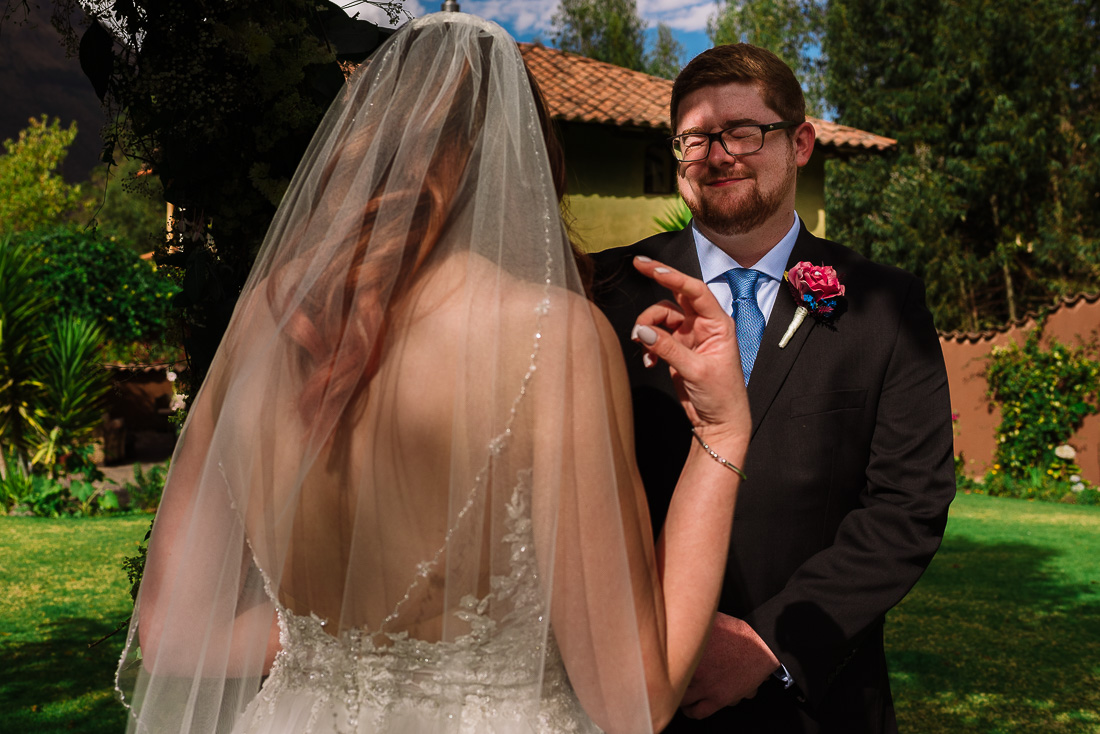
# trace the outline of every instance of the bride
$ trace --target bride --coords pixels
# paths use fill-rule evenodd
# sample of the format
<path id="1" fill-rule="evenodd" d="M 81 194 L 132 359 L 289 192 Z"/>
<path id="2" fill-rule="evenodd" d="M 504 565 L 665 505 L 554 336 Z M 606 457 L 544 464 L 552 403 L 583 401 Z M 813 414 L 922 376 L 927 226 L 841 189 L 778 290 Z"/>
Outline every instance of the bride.
<path id="1" fill-rule="evenodd" d="M 559 169 L 547 155 L 545 113 L 513 40 L 497 26 L 470 16 L 447 12 L 412 22 L 391 38 L 357 74 L 320 126 L 270 229 L 216 359 L 184 427 L 150 543 L 147 566 L 117 681 L 134 732 L 280 732 L 657 732 L 674 712 L 696 663 L 716 605 L 739 476 L 717 456 L 739 464 L 748 441 L 748 412 L 732 325 L 703 284 L 652 261 L 636 267 L 672 291 L 676 301 L 653 305 L 640 315 L 636 333 L 651 363 L 658 357 L 671 364 L 699 440 L 685 466 L 661 537 L 655 545 L 634 457 L 629 389 L 617 341 L 604 317 L 587 300 L 558 210 Z"/>

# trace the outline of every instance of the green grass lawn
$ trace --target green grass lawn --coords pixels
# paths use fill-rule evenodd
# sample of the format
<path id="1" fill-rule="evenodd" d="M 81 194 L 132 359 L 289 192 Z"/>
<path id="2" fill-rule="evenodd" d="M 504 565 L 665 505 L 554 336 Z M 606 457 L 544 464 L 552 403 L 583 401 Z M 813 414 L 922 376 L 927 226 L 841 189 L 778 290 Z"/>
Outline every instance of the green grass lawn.
<path id="1" fill-rule="evenodd" d="M 943 546 L 917 587 L 887 618 L 887 647 L 900 730 L 916 734 L 979 732 L 989 734 L 1033 732 L 1039 734 L 1100 732 L 1100 509 L 960 494 L 953 505 Z"/>
<path id="2" fill-rule="evenodd" d="M 92 648 L 88 646 L 114 630 L 130 611 L 129 586 L 120 565 L 124 556 L 133 555 L 149 526 L 150 516 L 128 516 L 111 518 L 53 519 L 0 517 L 0 732 L 27 734 L 74 732 L 85 734 L 118 734 L 125 728 L 125 713 L 113 696 L 113 671 L 123 643 L 124 632 Z"/>
<path id="3" fill-rule="evenodd" d="M 1100 733 L 1100 518 L 1100 508 L 1077 507 L 961 494 L 954 504 L 943 548 L 917 587 L 887 619 L 887 645 L 901 730 L 907 734 Z M 112 695 L 112 675 L 122 643 L 121 634 L 92 649 L 87 646 L 111 631 L 129 612 L 128 587 L 119 565 L 124 556 L 131 555 L 148 528 L 148 517 L 131 517 L 56 520 L 0 517 L 0 732 L 116 734 L 124 727 L 124 714 Z"/>

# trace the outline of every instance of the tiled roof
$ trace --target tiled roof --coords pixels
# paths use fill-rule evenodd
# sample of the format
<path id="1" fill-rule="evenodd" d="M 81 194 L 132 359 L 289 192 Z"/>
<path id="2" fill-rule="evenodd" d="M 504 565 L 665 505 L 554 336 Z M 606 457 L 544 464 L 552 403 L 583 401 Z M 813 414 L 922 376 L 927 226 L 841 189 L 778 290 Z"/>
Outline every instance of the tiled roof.
<path id="1" fill-rule="evenodd" d="M 939 337 L 945 341 L 952 341 L 960 343 L 967 342 L 974 343 L 991 339 L 999 334 L 1006 333 L 1011 329 L 1026 326 L 1028 322 L 1037 321 L 1041 314 L 1039 311 L 1031 311 L 1014 321 L 1006 323 L 1000 326 L 980 331 L 939 331 Z M 1095 303 L 1100 300 L 1100 292 L 1081 293 L 1061 298 L 1043 311 L 1047 313 L 1061 309 L 1075 306 L 1082 301 L 1089 304 Z"/>
<path id="2" fill-rule="evenodd" d="M 113 362 L 101 363 L 101 367 L 109 371 L 118 372 L 126 371 L 135 373 L 164 372 L 173 371 L 178 372 L 188 369 L 186 361 L 178 360 L 180 361 L 156 363 L 123 363 Z"/>
<path id="3" fill-rule="evenodd" d="M 672 81 L 532 43 L 519 43 L 521 53 L 542 90 L 554 118 L 569 121 L 653 129 L 663 131 L 669 131 L 668 105 L 671 94 Z M 818 144 L 835 153 L 886 150 L 896 145 L 896 140 L 842 125 L 814 118 L 807 118 L 815 126 Z"/>

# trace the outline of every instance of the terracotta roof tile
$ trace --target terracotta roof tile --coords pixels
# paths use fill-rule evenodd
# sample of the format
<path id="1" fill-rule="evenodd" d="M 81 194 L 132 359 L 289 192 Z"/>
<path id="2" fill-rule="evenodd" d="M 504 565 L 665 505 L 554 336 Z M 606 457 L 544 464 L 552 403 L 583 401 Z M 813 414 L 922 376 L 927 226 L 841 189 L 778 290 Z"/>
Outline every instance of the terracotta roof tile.
<path id="1" fill-rule="evenodd" d="M 593 123 L 669 131 L 668 106 L 672 85 L 672 81 L 532 43 L 519 43 L 521 53 L 541 88 L 554 117 L 565 121 Z M 815 125 L 818 143 L 834 152 L 884 151 L 896 145 L 896 140 L 846 126 L 814 118 L 807 119 Z"/>
<path id="2" fill-rule="evenodd" d="M 1064 308 L 1075 306 L 1082 301 L 1091 304 L 1100 300 L 1100 292 L 1080 293 L 1060 298 L 1049 307 L 1036 311 L 1031 311 L 1011 322 L 1006 323 L 997 327 L 975 332 L 958 330 L 954 331 L 939 331 L 939 337 L 945 341 L 952 341 L 960 343 L 967 342 L 973 343 L 989 340 L 1000 334 L 1007 332 L 1011 329 L 1025 326 L 1030 321 L 1037 321 L 1041 315 Z"/>

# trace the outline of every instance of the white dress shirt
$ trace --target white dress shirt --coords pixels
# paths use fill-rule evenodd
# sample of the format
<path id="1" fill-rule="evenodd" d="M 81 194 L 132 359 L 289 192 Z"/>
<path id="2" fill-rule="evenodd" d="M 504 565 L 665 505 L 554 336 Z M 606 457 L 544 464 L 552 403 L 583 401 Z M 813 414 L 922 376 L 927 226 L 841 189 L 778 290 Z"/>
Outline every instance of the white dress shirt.
<path id="1" fill-rule="evenodd" d="M 796 215 L 792 226 L 785 236 L 759 261 L 752 267 L 768 277 L 758 278 L 756 286 L 757 303 L 767 323 L 781 286 L 786 265 L 800 230 L 800 218 Z M 707 239 L 695 226 L 693 221 L 692 230 L 703 281 L 707 283 L 726 313 L 732 313 L 733 295 L 724 276 L 729 269 L 744 267 Z"/>
<path id="2" fill-rule="evenodd" d="M 770 316 L 781 286 L 786 265 L 800 230 L 800 219 L 796 214 L 793 224 L 785 236 L 762 258 L 752 267 L 768 277 L 759 277 L 756 286 L 756 299 L 766 323 Z M 692 230 L 702 277 L 727 314 L 732 312 L 733 294 L 724 275 L 729 269 L 744 267 L 707 239 L 695 226 L 693 221 Z M 783 663 L 772 675 L 788 690 L 795 682 Z"/>

